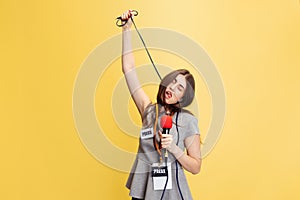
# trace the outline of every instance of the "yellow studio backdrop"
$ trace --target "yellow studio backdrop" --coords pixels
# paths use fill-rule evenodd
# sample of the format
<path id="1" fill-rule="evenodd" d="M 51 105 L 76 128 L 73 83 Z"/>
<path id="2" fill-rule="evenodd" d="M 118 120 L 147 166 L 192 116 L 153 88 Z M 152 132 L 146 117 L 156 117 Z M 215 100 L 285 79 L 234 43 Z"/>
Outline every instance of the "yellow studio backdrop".
<path id="1" fill-rule="evenodd" d="M 128 174 L 111 168 L 101 163 L 90 154 L 81 141 L 74 122 L 72 107 L 72 97 L 75 81 L 81 65 L 96 46 L 122 31 L 115 26 L 115 18 L 128 8 L 138 9 L 140 15 L 135 19 L 139 27 L 159 27 L 169 29 L 184 34 L 204 48 L 216 66 L 222 78 L 226 95 L 226 117 L 222 134 L 212 152 L 204 158 L 201 172 L 197 175 L 186 174 L 194 199 L 218 200 L 223 199 L 263 200 L 268 199 L 299 199 L 300 163 L 300 130 L 299 126 L 300 116 L 300 81 L 299 77 L 300 69 L 300 5 L 298 0 L 285 0 L 245 1 L 237 0 L 185 1 L 165 0 L 91 1 L 13 1 L 0 1 L 0 66 L 1 98 L 0 133 L 1 131 L 0 200 L 36 200 L 129 199 L 125 184 Z M 101 123 L 108 124 L 113 123 L 109 107 L 104 107 L 101 103 L 110 101 L 110 95 L 115 83 L 122 77 L 120 62 L 116 59 L 107 71 L 112 77 L 104 77 L 107 85 L 103 90 L 97 89 L 95 97 L 96 116 L 108 115 Z M 199 79 L 199 91 L 204 97 L 198 96 L 201 114 L 199 123 L 201 132 L 205 137 L 211 118 L 211 104 L 208 92 L 203 81 Z M 116 126 L 108 127 L 105 133 L 114 145 L 132 152 L 136 152 L 138 140 L 133 137 L 127 136 Z M 187 62 L 163 52 L 153 51 L 153 59 L 171 66 L 177 63 L 184 66 Z M 128 109 L 133 123 L 140 124 L 138 114 L 131 101 L 124 104 Z M 138 51 L 136 57 L 138 65 L 149 63 L 144 51 Z M 153 85 L 144 87 L 154 99 Z"/>

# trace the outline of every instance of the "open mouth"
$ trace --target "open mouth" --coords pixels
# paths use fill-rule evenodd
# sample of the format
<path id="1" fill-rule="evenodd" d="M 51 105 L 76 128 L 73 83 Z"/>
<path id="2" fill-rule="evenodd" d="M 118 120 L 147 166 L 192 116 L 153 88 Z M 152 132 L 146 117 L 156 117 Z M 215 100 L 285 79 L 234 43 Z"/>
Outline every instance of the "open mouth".
<path id="1" fill-rule="evenodd" d="M 170 91 L 166 91 L 165 94 L 166 98 L 168 99 L 172 98 L 172 93 Z"/>

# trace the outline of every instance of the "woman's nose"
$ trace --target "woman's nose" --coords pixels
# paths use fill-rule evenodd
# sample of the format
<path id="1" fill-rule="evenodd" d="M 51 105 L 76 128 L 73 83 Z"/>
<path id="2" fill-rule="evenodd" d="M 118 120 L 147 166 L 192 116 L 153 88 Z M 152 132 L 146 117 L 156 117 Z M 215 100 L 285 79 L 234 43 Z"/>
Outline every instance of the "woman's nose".
<path id="1" fill-rule="evenodd" d="M 170 88 L 173 92 L 175 89 L 176 85 L 174 84 L 170 86 Z"/>

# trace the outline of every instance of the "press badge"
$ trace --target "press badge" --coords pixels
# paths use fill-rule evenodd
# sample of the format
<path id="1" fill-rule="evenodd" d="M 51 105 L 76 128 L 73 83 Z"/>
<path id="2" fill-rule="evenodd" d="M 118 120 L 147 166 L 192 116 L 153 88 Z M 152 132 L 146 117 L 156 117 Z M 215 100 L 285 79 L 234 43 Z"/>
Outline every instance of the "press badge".
<path id="1" fill-rule="evenodd" d="M 154 163 L 152 166 L 152 175 L 154 190 L 164 190 L 165 185 L 168 177 L 168 182 L 166 188 L 167 189 L 172 189 L 172 184 L 171 167 L 171 163 L 168 163 L 166 167 L 165 164 Z"/>
<path id="2" fill-rule="evenodd" d="M 141 140 L 142 139 L 146 139 L 151 138 L 154 136 L 153 132 L 153 128 L 149 128 L 145 129 L 142 129 L 140 133 Z"/>

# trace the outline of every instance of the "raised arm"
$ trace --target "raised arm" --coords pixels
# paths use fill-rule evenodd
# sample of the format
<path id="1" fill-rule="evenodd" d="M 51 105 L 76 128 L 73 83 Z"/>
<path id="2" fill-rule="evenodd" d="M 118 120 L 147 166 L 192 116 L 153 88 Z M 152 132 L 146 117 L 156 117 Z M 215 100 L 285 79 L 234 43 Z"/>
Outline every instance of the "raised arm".
<path id="1" fill-rule="evenodd" d="M 136 73 L 135 66 L 134 57 L 132 52 L 131 37 L 131 29 L 132 22 L 130 18 L 132 12 L 128 11 L 122 14 L 122 18 L 123 20 L 128 19 L 127 23 L 123 26 L 122 33 L 122 70 L 124 74 L 127 84 L 128 88 L 135 103 L 141 115 L 142 116 L 145 109 L 151 102 L 149 98 L 144 91 L 141 86 Z"/>

